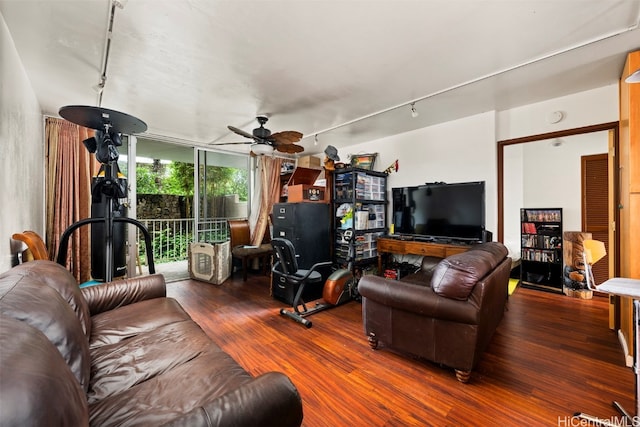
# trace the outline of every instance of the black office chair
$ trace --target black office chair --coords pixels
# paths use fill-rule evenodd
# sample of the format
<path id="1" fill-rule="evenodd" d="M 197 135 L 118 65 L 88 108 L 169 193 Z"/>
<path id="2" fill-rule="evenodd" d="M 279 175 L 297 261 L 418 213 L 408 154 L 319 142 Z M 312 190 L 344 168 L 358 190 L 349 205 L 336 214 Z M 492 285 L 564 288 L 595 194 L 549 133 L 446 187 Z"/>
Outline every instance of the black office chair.
<path id="1" fill-rule="evenodd" d="M 320 262 L 315 264 L 308 270 L 298 268 L 295 249 L 291 241 L 281 238 L 273 238 L 271 242 L 274 252 L 275 262 L 273 266 L 272 271 L 279 274 L 284 277 L 287 285 L 297 289 L 293 302 L 293 312 L 282 308 L 279 314 L 289 317 L 297 322 L 302 324 L 308 328 L 312 327 L 312 322 L 304 318 L 319 310 L 313 309 L 307 309 L 305 302 L 301 299 L 304 289 L 307 284 L 316 285 L 322 281 L 322 275 L 317 270 L 320 268 L 331 265 L 332 261 Z M 298 309 L 302 305 L 302 310 Z"/>

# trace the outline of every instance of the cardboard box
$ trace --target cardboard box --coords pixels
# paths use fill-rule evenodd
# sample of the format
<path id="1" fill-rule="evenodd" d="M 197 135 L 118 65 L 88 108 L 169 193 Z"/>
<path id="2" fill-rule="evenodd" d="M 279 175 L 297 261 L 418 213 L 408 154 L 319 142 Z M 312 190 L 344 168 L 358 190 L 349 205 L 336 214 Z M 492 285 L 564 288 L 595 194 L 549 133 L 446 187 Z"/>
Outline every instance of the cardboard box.
<path id="1" fill-rule="evenodd" d="M 321 186 L 314 186 L 314 184 L 321 172 L 321 170 L 301 167 L 297 167 L 294 171 L 287 184 L 288 190 L 288 203 L 305 202 L 313 202 L 328 203 L 329 199 L 325 187 Z"/>
<path id="2" fill-rule="evenodd" d="M 299 167 L 317 169 L 322 169 L 321 163 L 321 159 L 318 157 L 309 155 L 309 156 L 300 157 L 298 160 L 297 165 Z"/>

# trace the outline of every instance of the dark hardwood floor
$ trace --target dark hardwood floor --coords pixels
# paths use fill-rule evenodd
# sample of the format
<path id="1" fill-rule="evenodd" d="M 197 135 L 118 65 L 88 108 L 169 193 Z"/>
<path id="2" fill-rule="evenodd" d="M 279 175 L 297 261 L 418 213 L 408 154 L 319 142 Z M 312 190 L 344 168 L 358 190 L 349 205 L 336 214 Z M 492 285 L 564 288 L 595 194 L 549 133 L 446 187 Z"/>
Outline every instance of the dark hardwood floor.
<path id="1" fill-rule="evenodd" d="M 363 331 L 360 302 L 353 302 L 312 316 L 313 327 L 308 329 L 278 314 L 284 304 L 269 297 L 269 277 L 252 274 L 244 284 L 239 272 L 232 279 L 219 286 L 189 280 L 167 284 L 168 294 L 177 299 L 213 340 L 254 376 L 274 370 L 286 373 L 298 388 L 303 400 L 305 426 L 404 426 L 519 425 L 564 426 L 585 424 L 571 424 L 570 415 L 579 411 L 606 418 L 618 416 L 610 403 L 615 400 L 634 413 L 634 373 L 624 365 L 623 355 L 615 332 L 608 329 L 608 300 L 604 297 L 582 300 L 520 287 L 510 298 L 504 318 L 468 384 L 458 383 L 452 370 L 383 348 L 371 351 Z"/>

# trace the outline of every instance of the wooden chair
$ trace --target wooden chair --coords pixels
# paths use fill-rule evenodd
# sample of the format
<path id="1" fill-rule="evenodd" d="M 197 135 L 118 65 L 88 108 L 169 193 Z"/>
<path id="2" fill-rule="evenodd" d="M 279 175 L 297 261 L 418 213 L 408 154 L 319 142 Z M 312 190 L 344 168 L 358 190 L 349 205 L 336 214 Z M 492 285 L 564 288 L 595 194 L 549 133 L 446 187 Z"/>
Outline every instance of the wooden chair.
<path id="1" fill-rule="evenodd" d="M 270 243 L 270 237 L 269 230 L 266 231 L 262 244 L 258 246 L 252 246 L 250 239 L 250 228 L 248 220 L 245 219 L 241 220 L 228 220 L 230 232 L 230 240 L 232 258 L 240 260 L 242 265 L 243 281 L 247 281 L 248 264 L 250 260 L 257 259 L 261 259 L 263 271 L 268 271 L 272 252 L 272 247 Z"/>
<path id="2" fill-rule="evenodd" d="M 46 245 L 44 241 L 36 232 L 32 231 L 25 231 L 22 233 L 15 233 L 11 236 L 14 240 L 18 240 L 24 242 L 27 246 L 33 260 L 49 260 L 49 256 L 48 251 Z"/>

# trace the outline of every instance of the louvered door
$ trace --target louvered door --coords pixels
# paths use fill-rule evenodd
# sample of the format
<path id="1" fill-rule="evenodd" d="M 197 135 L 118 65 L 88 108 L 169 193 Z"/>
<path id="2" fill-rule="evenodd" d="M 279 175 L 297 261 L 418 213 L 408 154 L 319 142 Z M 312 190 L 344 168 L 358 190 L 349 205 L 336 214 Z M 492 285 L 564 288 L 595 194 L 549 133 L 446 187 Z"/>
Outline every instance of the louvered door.
<path id="1" fill-rule="evenodd" d="M 598 155 L 581 156 L 582 170 L 582 230 L 591 233 L 594 240 L 604 241 L 608 254 L 610 250 L 608 227 L 609 223 L 608 212 L 608 158 L 607 154 L 596 154 Z M 609 260 L 608 255 L 593 265 L 593 273 L 596 284 L 600 284 L 609 278 L 608 269 Z"/>

